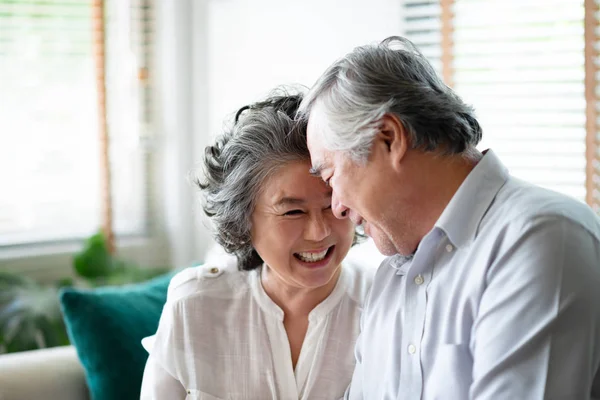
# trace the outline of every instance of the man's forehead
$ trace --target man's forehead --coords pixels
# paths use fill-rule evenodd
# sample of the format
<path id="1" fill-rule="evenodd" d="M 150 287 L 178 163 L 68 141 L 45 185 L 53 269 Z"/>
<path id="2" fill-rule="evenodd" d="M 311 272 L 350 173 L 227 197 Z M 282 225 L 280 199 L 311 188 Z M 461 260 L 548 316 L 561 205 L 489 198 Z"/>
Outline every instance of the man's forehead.
<path id="1" fill-rule="evenodd" d="M 322 123 L 318 120 L 320 119 L 318 114 L 311 112 L 308 119 L 307 130 L 307 141 L 309 149 L 319 146 L 315 137 L 320 135 L 322 127 Z"/>
<path id="2" fill-rule="evenodd" d="M 317 103 L 310 113 L 307 128 L 307 143 L 311 156 L 311 160 L 313 164 L 317 162 L 325 162 L 326 152 L 322 143 L 321 138 L 326 132 L 328 125 L 324 119 L 323 114 L 320 110 L 320 108 Z"/>
<path id="3" fill-rule="evenodd" d="M 322 170 L 326 168 L 330 160 L 330 152 L 326 151 L 322 145 L 319 139 L 318 135 L 314 135 L 312 140 L 310 136 L 307 137 L 308 141 L 308 146 L 310 154 L 311 164 L 311 174 L 318 176 Z"/>

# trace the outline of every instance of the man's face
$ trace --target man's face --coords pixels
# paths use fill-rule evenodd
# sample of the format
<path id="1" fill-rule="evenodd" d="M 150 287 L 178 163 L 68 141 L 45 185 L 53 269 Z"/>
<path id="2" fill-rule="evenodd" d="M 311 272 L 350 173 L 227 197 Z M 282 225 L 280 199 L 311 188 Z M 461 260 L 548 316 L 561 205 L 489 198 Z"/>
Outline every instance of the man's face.
<path id="1" fill-rule="evenodd" d="M 388 179 L 390 172 L 385 165 L 385 155 L 374 149 L 364 165 L 357 163 L 344 153 L 336 151 L 330 151 L 324 148 L 320 139 L 321 135 L 325 133 L 322 129 L 329 129 L 317 107 L 311 114 L 308 125 L 307 138 L 308 146 L 311 156 L 312 172 L 322 178 L 332 189 L 332 208 L 335 216 L 340 219 L 349 218 L 357 225 L 363 224 L 365 233 L 373 239 L 380 252 L 385 255 L 393 255 L 398 252 L 393 240 L 393 235 L 387 215 L 391 205 L 386 199 L 390 192 L 389 187 L 390 180 Z"/>

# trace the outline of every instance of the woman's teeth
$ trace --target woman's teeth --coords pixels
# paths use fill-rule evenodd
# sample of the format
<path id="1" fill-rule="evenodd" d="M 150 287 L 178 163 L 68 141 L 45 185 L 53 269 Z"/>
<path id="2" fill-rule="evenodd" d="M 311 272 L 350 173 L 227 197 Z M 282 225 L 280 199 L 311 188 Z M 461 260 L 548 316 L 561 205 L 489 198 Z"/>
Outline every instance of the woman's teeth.
<path id="1" fill-rule="evenodd" d="M 315 262 L 323 260 L 327 254 L 327 253 L 329 249 L 324 250 L 324 251 L 316 253 L 310 252 L 306 252 L 296 253 L 298 257 L 299 258 L 303 261 L 308 262 Z"/>

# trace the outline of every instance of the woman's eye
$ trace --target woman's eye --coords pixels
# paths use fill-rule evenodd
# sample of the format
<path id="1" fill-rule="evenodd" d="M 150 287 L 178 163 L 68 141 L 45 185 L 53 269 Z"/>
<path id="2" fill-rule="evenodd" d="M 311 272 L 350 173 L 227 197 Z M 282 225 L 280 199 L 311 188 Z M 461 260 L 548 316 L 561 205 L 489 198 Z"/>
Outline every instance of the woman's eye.
<path id="1" fill-rule="evenodd" d="M 325 182 L 326 186 L 330 187 L 330 178 L 326 179 L 324 179 L 324 184 Z"/>
<path id="2" fill-rule="evenodd" d="M 292 210 L 287 212 L 283 215 L 289 216 L 294 215 L 298 215 L 303 213 L 303 211 L 301 210 Z"/>

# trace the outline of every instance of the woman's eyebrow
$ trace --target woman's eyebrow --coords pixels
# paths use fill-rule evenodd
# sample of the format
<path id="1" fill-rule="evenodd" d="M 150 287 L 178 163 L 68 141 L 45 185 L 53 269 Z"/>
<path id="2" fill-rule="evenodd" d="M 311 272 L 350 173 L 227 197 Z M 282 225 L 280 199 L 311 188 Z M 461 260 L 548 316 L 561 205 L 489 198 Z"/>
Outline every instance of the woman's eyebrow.
<path id="1" fill-rule="evenodd" d="M 301 205 L 306 203 L 306 200 L 301 198 L 291 197 L 286 197 L 279 198 L 273 205 L 277 207 L 289 205 Z"/>

